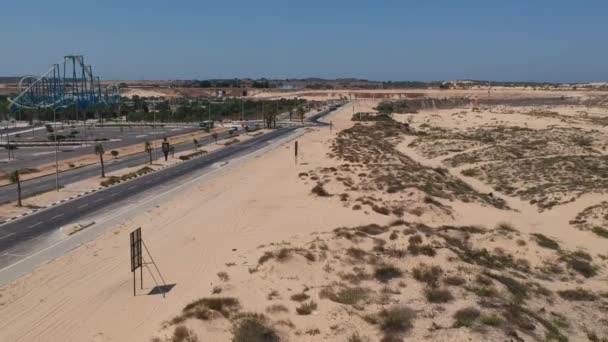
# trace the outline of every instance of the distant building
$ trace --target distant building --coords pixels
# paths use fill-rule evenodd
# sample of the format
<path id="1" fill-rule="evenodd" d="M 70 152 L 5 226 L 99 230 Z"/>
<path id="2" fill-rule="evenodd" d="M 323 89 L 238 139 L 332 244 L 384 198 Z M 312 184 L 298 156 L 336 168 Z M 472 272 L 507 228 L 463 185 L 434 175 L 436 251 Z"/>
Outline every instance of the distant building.
<path id="1" fill-rule="evenodd" d="M 303 89 L 304 87 L 300 85 L 288 84 L 282 84 L 277 87 L 277 88 L 283 90 L 290 90 Z"/>

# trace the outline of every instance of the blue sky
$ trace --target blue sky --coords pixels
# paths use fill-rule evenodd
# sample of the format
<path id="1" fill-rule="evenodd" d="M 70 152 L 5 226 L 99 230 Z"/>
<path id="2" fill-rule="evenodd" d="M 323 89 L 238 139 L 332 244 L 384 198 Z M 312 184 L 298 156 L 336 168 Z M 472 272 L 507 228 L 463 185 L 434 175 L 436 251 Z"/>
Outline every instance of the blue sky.
<path id="1" fill-rule="evenodd" d="M 355 77 L 379 80 L 416 80 L 475 79 L 538 81 L 608 81 L 608 1 L 516 0 L 402 0 L 352 0 L 296 1 L 260 0 L 254 1 L 218 0 L 212 1 L 162 0 L 79 0 L 2 0 L 0 7 L 0 75 L 40 74 L 66 54 L 81 53 L 103 79 L 187 79 L 247 77 L 293 78 L 308 77 Z"/>

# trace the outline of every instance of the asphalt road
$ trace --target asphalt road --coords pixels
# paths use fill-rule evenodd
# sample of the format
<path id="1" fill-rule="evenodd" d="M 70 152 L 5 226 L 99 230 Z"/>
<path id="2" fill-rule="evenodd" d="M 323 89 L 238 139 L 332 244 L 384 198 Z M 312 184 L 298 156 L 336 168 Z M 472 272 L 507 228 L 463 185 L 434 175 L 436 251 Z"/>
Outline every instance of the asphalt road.
<path id="1" fill-rule="evenodd" d="M 282 138 L 302 126 L 288 126 L 224 148 L 209 154 L 139 177 L 39 211 L 10 222 L 0 225 L 0 271 L 10 273 L 13 264 L 27 260 L 35 255 L 48 250 L 66 239 L 58 228 L 73 223 L 84 222 L 106 215 L 119 215 L 129 208 L 131 204 L 148 199 L 153 195 L 175 188 L 176 184 L 185 184 L 189 181 L 217 169 L 217 166 L 232 159 L 244 156 L 267 146 L 273 141 Z M 324 111 L 311 117 L 307 120 L 317 126 L 328 125 L 318 120 L 330 111 Z M 35 264 L 16 270 L 6 277 L 17 277 Z M 0 279 L 0 283 L 8 281 L 8 279 Z M 88 235 L 79 233 L 75 237 Z M 94 172 L 99 172 L 97 167 Z"/>
<path id="2" fill-rule="evenodd" d="M 91 165 L 66 171 L 59 173 L 59 185 L 65 185 L 77 182 L 87 178 L 100 176 L 100 166 L 97 164 Z M 25 181 L 23 181 L 21 185 L 23 197 L 55 189 L 55 174 L 49 175 Z M 120 157 L 114 160 L 108 159 L 105 160 L 105 168 L 106 172 L 116 171 L 121 169 L 146 163 L 149 159 L 148 153 L 143 152 Z M 11 201 L 15 201 L 17 197 L 16 185 L 0 186 L 0 203 Z M 175 145 L 175 153 L 192 149 L 192 142 L 186 142 Z M 206 145 L 214 142 L 212 137 L 209 136 L 199 139 L 199 144 Z M 158 147 L 153 153 L 156 157 L 161 157 L 162 153 Z M 227 132 L 219 134 L 219 138 L 229 137 Z M 243 132 L 238 131 L 234 133 L 235 136 Z M 110 150 L 107 146 L 105 150 Z"/>
<path id="3" fill-rule="evenodd" d="M 193 172 L 206 168 L 213 168 L 214 164 L 247 154 L 268 145 L 271 140 L 277 139 L 295 130 L 297 127 L 279 129 L 238 144 L 231 145 L 210 154 L 152 173 L 131 180 L 40 211 L 0 226 L 0 268 L 7 266 L 22 258 L 47 236 L 58 232 L 58 228 L 71 223 L 80 222 L 99 213 L 118 210 L 128 202 L 160 187 L 166 187 L 170 183 L 184 181 L 192 177 Z"/>
<path id="4" fill-rule="evenodd" d="M 126 128 L 122 133 L 118 127 L 98 127 L 94 129 L 87 128 L 87 139 L 91 140 L 87 146 L 83 147 L 79 145 L 73 146 L 59 146 L 60 152 L 57 159 L 62 160 L 77 157 L 93 153 L 93 143 L 95 138 L 106 138 L 115 140 L 101 141 L 107 151 L 134 144 L 142 144 L 147 140 L 159 139 L 164 136 L 169 137 L 199 131 L 199 127 L 157 127 L 153 128 L 147 127 L 144 129 L 138 127 L 130 129 Z M 12 151 L 17 159 L 4 163 L 0 164 L 0 170 L 5 172 L 23 168 L 34 168 L 39 165 L 54 162 L 54 146 L 47 147 L 21 147 Z M 35 136 L 33 137 L 28 133 L 23 133 L 19 139 L 11 138 L 11 141 L 18 140 L 25 142 L 43 141 L 48 142 L 47 131 L 43 129 L 35 131 Z M 63 130 L 58 130 L 58 134 L 68 134 L 72 129 L 66 125 L 67 128 Z M 78 126 L 74 129 L 80 132 L 80 136 L 84 138 L 82 126 Z M 0 158 L 7 158 L 6 150 L 0 152 Z M 0 126 L 0 132 L 4 133 L 1 128 Z"/>

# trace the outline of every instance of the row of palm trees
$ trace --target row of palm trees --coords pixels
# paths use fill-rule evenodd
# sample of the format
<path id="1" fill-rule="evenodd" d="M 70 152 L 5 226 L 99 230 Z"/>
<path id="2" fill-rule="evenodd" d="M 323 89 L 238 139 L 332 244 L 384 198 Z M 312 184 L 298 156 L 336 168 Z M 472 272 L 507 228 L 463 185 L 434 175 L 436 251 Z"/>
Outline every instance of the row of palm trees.
<path id="1" fill-rule="evenodd" d="M 18 201 L 17 206 L 22 207 L 21 184 L 20 176 L 18 170 L 9 173 L 9 179 L 11 183 L 17 185 Z M 101 177 L 105 179 L 105 166 L 104 161 L 105 147 L 100 143 L 94 144 L 94 153 L 99 156 L 101 169 Z M 150 166 L 153 162 L 152 153 L 154 148 L 150 141 L 145 141 L 144 146 L 144 151 L 148 153 Z M 119 152 L 113 149 L 110 153 L 115 160 L 118 156 Z M 211 135 L 217 144 L 218 136 L 217 131 L 213 131 Z M 199 149 L 200 145 L 197 139 L 192 139 L 195 146 L 195 149 Z"/>
<path id="2" fill-rule="evenodd" d="M 16 184 L 17 186 L 18 197 L 17 206 L 20 207 L 22 206 L 21 181 L 20 177 L 19 170 L 14 171 L 9 173 L 9 179 L 12 184 Z M 101 170 L 101 177 L 105 179 L 105 166 L 104 161 L 105 147 L 100 143 L 94 144 L 94 153 L 99 156 L 100 160 Z M 149 163 L 152 164 L 152 158 L 153 146 L 149 141 L 145 141 L 144 146 L 144 151 L 148 153 L 149 157 Z M 113 150 L 110 152 L 114 159 L 119 155 L 119 151 Z"/>
<path id="3" fill-rule="evenodd" d="M 105 179 L 105 166 L 103 156 L 104 156 L 105 150 L 102 144 L 98 143 L 94 145 L 94 150 L 95 154 L 99 156 L 100 160 L 101 170 L 101 177 Z M 152 164 L 152 154 L 153 148 L 152 144 L 148 141 L 145 141 L 144 146 L 144 151 L 148 153 L 149 155 L 149 163 Z M 118 151 L 111 151 L 112 156 L 115 158 L 118 156 Z"/>

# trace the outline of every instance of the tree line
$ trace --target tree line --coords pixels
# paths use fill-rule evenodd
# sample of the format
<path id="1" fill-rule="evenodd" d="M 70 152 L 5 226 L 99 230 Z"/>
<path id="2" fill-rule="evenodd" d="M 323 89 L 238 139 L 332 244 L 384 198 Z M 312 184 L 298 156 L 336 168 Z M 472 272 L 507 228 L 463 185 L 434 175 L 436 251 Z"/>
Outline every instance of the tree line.
<path id="1" fill-rule="evenodd" d="M 234 98 L 228 98 L 221 101 L 212 101 L 208 99 L 194 100 L 183 99 L 176 103 L 171 103 L 167 100 L 134 96 L 130 99 L 122 98 L 119 104 L 108 107 L 103 105 L 87 108 L 78 108 L 74 105 L 58 109 L 55 114 L 52 109 L 17 109 L 10 113 L 8 107 L 8 101 L 6 97 L 0 95 L 0 119 L 4 120 L 11 119 L 30 122 L 39 121 L 53 121 L 56 114 L 56 121 L 80 121 L 85 119 L 114 120 L 124 116 L 128 122 L 154 121 L 159 122 L 197 122 L 207 120 L 223 120 L 227 119 L 240 120 L 242 115 L 247 120 L 259 119 L 287 112 L 296 112 L 298 107 L 306 106 L 306 100 L 298 99 L 258 100 Z M 209 110 L 211 106 L 211 116 Z"/>

